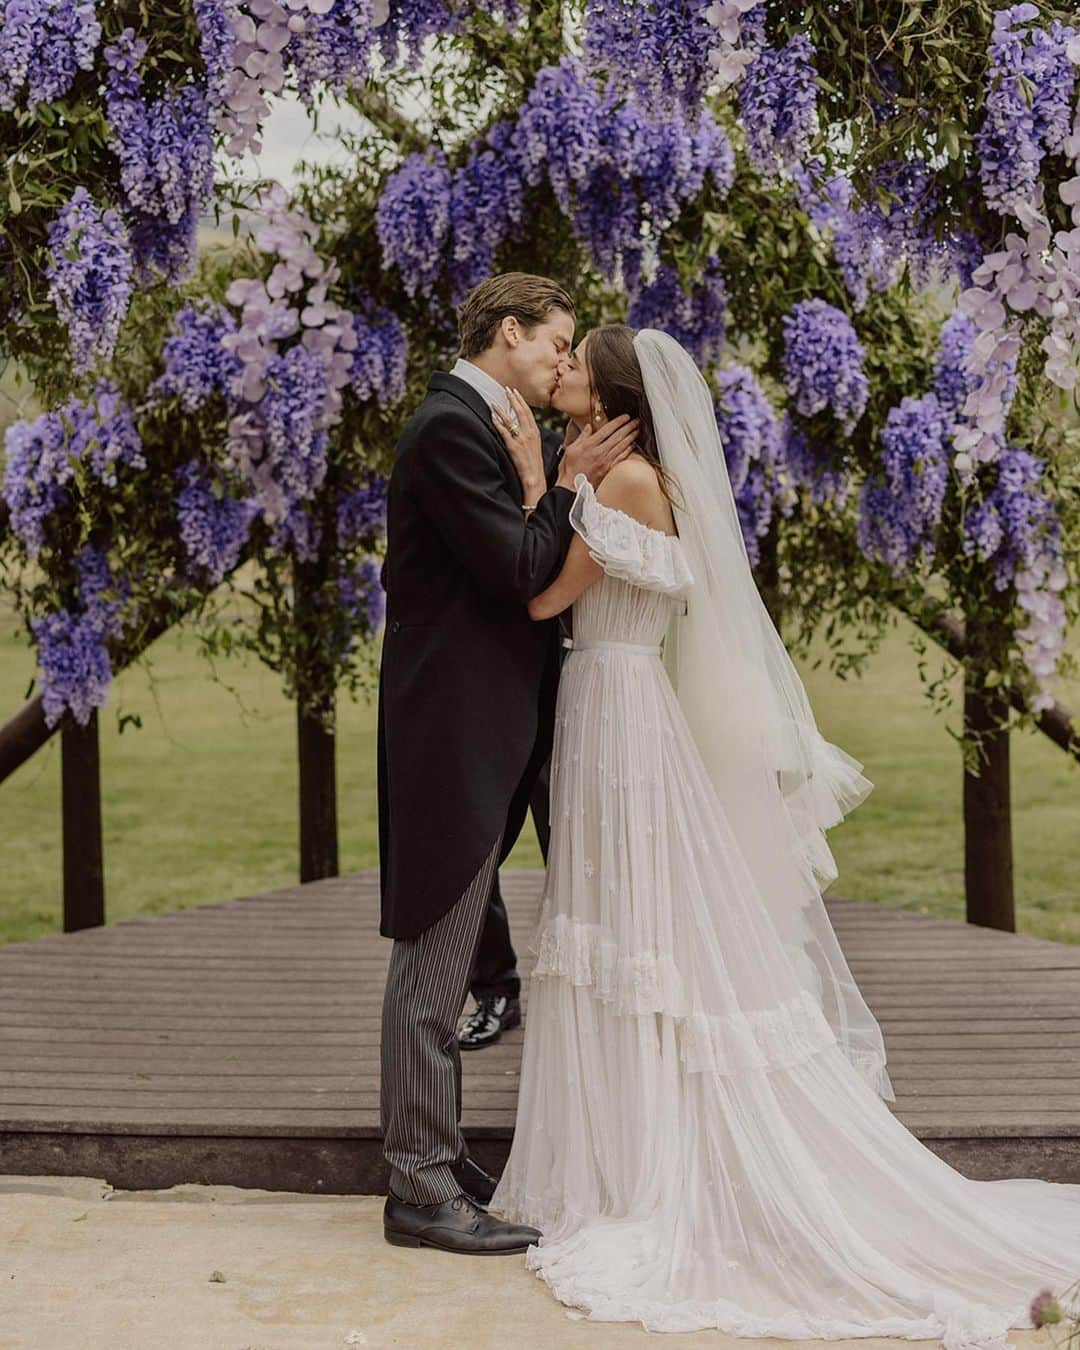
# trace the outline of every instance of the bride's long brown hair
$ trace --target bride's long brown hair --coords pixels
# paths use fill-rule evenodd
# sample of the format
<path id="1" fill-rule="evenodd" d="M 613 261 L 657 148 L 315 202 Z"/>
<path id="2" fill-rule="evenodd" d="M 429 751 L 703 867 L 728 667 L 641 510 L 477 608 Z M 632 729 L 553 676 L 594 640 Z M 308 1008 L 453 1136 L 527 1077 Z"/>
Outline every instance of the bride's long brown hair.
<path id="1" fill-rule="evenodd" d="M 642 372 L 633 343 L 637 331 L 625 324 L 608 324 L 590 330 L 584 351 L 585 365 L 590 387 L 590 406 L 598 402 L 607 421 L 624 413 L 639 420 L 640 427 L 636 449 L 656 471 L 662 490 L 670 504 L 681 506 L 677 483 L 660 461 L 652 415 L 645 390 Z"/>

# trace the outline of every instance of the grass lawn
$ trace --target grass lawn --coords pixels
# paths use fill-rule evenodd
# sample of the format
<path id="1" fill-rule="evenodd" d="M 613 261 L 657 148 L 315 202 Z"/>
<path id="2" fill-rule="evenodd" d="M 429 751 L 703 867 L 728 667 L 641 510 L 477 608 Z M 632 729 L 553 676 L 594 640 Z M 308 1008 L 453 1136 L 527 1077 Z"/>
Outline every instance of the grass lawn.
<path id="1" fill-rule="evenodd" d="M 281 696 L 274 676 L 257 665 L 231 662 L 220 672 L 233 692 L 212 681 L 193 638 L 169 635 L 154 648 L 153 683 L 142 668 L 121 675 L 101 720 L 108 920 L 166 911 L 293 883 L 297 864 L 296 762 L 293 708 Z M 804 672 L 822 731 L 862 761 L 876 788 L 868 800 L 830 838 L 841 872 L 835 892 L 944 916 L 962 918 L 961 768 L 957 748 L 921 693 L 914 654 L 897 630 L 860 680 L 842 684 L 823 670 Z M 1019 928 L 1026 933 L 1080 943 L 1080 768 L 1041 736 L 1014 737 L 1013 786 Z M 4 828 L 0 844 L 0 942 L 32 938 L 60 929 L 59 744 L 55 740 L 1 787 Z M 342 711 L 339 744 L 339 806 L 343 871 L 377 864 L 374 706 L 346 704 Z M 20 706 L 33 668 L 30 655 L 7 612 L 0 613 L 0 719 Z M 541 865 L 531 822 L 512 855 L 509 866 Z M 117 713 L 140 715 L 144 726 L 117 734 Z M 1080 687 L 1072 687 L 1066 701 L 1080 707 Z"/>

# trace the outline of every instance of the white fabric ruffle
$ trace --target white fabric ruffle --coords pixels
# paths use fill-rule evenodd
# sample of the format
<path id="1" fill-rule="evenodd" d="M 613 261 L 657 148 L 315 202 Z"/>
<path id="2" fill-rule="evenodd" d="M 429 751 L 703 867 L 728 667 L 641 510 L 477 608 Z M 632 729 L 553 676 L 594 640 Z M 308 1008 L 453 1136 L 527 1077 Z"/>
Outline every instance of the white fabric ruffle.
<path id="1" fill-rule="evenodd" d="M 588 546 L 591 557 L 602 566 L 609 575 L 645 588 L 677 597 L 686 595 L 693 588 L 693 579 L 678 537 L 653 529 L 618 509 L 601 504 L 586 476 L 580 473 L 575 479 L 576 495 L 570 511 L 570 523 Z"/>

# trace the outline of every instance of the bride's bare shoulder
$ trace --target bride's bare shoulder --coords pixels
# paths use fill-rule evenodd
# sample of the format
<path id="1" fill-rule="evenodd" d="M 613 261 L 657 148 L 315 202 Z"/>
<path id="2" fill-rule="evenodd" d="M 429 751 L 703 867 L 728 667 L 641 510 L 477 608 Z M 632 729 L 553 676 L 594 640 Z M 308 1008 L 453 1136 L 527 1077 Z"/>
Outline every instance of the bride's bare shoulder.
<path id="1" fill-rule="evenodd" d="M 610 470 L 597 491 L 597 499 L 603 504 L 624 512 L 652 528 L 668 533 L 674 533 L 674 523 L 669 502 L 665 494 L 656 468 L 646 457 L 635 452 L 629 455 Z"/>

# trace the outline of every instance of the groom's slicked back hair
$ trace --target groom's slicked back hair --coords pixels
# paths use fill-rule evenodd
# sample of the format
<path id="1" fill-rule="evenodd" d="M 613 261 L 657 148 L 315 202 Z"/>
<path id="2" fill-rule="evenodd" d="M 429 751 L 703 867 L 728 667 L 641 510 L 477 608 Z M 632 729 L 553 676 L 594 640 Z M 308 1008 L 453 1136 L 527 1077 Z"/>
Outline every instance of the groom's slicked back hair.
<path id="1" fill-rule="evenodd" d="M 550 279 L 526 273 L 510 272 L 488 277 L 471 290 L 458 310 L 458 322 L 461 358 L 469 359 L 487 350 L 493 345 L 500 324 L 504 317 L 514 316 L 527 332 L 546 320 L 553 310 L 560 309 L 575 317 L 574 303 L 567 292 Z"/>

